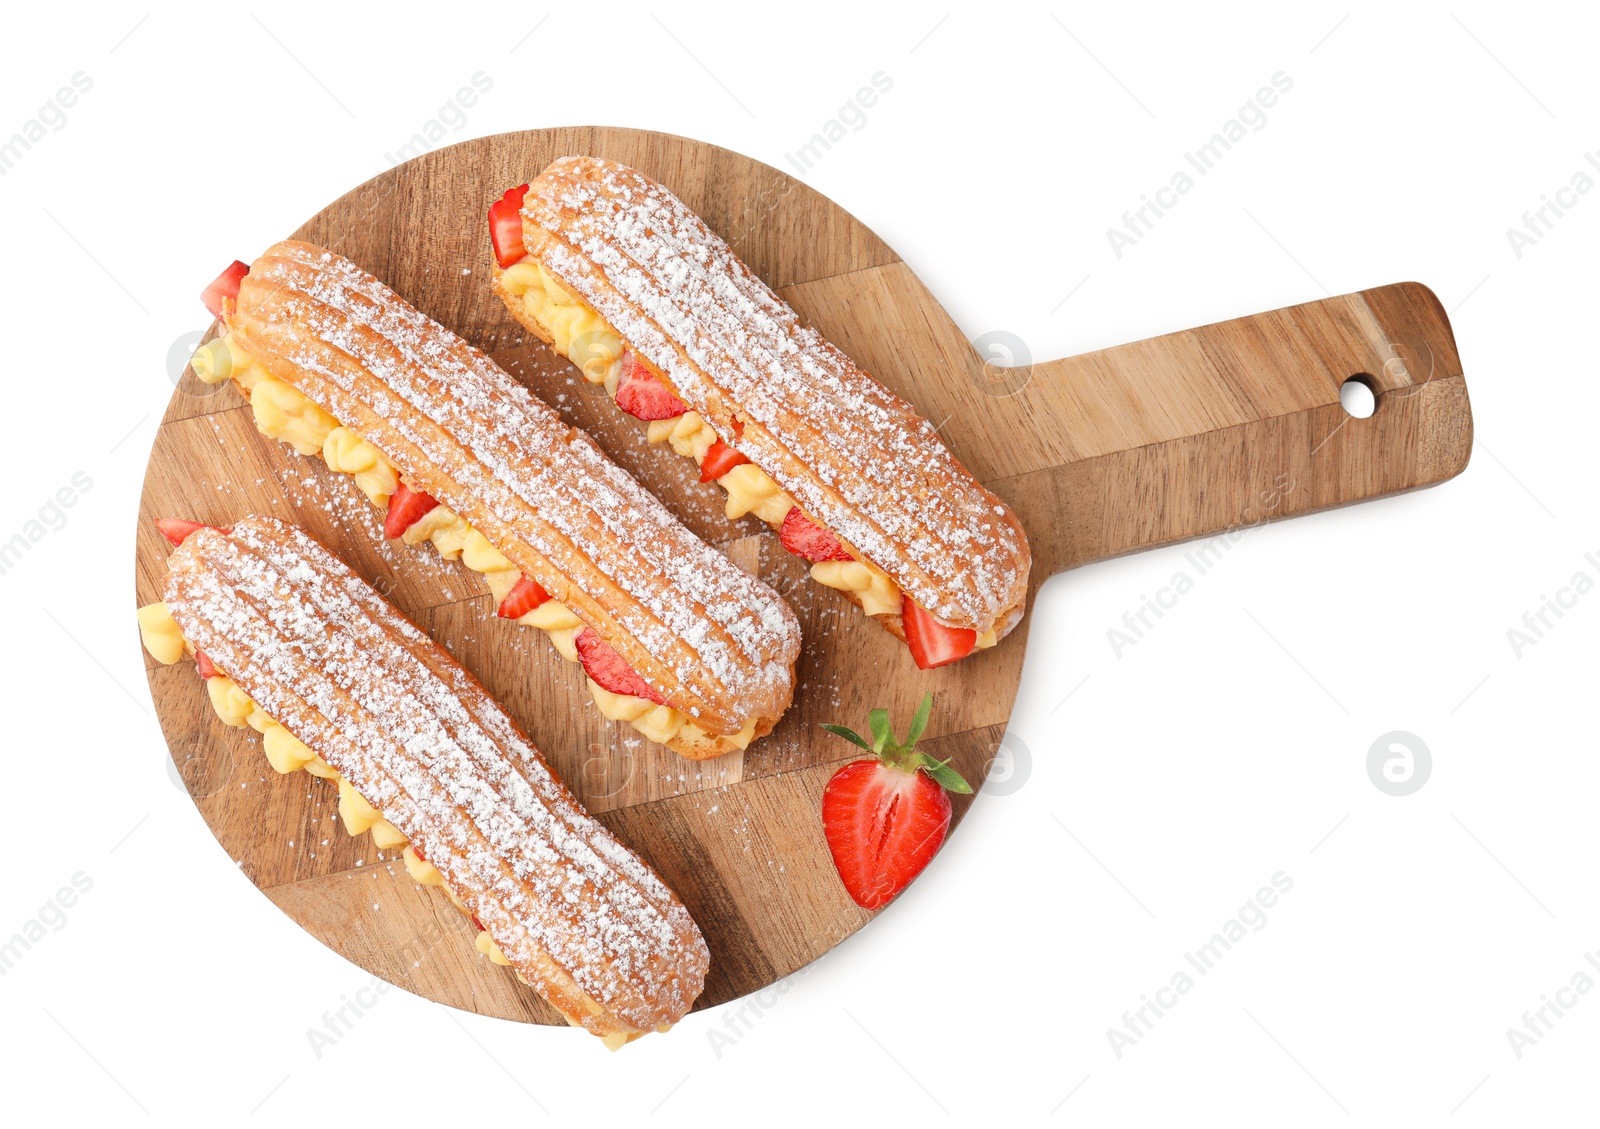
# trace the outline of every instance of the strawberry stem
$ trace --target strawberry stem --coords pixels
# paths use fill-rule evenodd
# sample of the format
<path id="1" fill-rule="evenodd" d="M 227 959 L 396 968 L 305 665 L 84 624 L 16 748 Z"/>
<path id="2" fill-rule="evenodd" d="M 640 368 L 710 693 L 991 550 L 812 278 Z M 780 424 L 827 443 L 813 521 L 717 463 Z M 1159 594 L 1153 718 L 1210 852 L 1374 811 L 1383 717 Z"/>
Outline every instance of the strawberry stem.
<path id="1" fill-rule="evenodd" d="M 924 772 L 944 789 L 957 794 L 971 794 L 973 790 L 958 771 L 951 766 L 949 758 L 942 761 L 916 751 L 915 746 L 924 734 L 931 715 L 932 695 L 926 692 L 913 717 L 903 743 L 895 740 L 887 709 L 873 709 L 869 714 L 870 743 L 850 728 L 832 724 L 823 724 L 822 728 L 875 755 L 883 764 L 909 773 Z"/>
<path id="2" fill-rule="evenodd" d="M 924 758 L 926 763 L 921 766 L 935 782 L 948 791 L 964 795 L 972 794 L 973 790 L 957 770 L 950 766 L 950 760 L 934 761 L 929 758 Z"/>
<path id="3" fill-rule="evenodd" d="M 894 745 L 892 729 L 887 709 L 874 709 L 869 714 L 869 727 L 873 737 L 872 751 L 881 756 L 889 746 Z"/>
<path id="4" fill-rule="evenodd" d="M 914 715 L 906 737 L 905 747 L 909 749 L 914 747 L 925 731 L 931 714 L 932 700 L 932 693 L 926 693 Z"/>
<path id="5" fill-rule="evenodd" d="M 872 751 L 872 746 L 860 736 L 849 728 L 837 725 L 824 723 L 821 727 L 837 736 L 845 739 L 865 750 Z"/>

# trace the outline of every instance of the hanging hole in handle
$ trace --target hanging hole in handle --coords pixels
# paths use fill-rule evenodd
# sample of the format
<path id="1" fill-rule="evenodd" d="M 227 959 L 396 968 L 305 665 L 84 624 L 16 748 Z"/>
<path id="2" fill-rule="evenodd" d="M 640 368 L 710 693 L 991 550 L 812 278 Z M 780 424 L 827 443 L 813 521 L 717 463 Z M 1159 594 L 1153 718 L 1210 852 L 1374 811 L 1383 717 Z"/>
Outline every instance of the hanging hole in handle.
<path id="1" fill-rule="evenodd" d="M 1374 377 L 1366 373 L 1355 373 L 1342 384 L 1340 391 L 1340 403 L 1349 416 L 1360 419 L 1370 418 L 1377 408 L 1376 383 Z"/>

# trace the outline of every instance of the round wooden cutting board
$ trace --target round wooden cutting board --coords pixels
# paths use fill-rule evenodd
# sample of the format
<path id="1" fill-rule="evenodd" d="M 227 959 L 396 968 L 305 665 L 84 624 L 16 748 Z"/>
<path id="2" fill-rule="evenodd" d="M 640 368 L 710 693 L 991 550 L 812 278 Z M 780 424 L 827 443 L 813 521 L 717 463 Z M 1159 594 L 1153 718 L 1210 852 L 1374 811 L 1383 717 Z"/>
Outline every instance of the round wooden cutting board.
<path id="1" fill-rule="evenodd" d="M 157 601 L 168 548 L 153 523 L 166 515 L 225 525 L 250 512 L 294 520 L 332 549 L 464 663 L 518 720 L 580 799 L 677 891 L 705 932 L 713 962 L 699 1008 L 754 992 L 817 958 L 870 919 L 842 890 L 820 832 L 820 795 L 831 773 L 857 750 L 818 728 L 825 721 L 864 729 L 868 710 L 887 706 L 901 729 L 926 690 L 936 702 L 925 746 L 979 786 L 1000 747 L 1027 647 L 1027 620 L 996 648 L 939 671 L 919 672 L 900 643 L 806 573 L 757 520 L 725 521 L 718 487 L 699 483 L 691 462 L 645 442 L 643 426 L 616 410 L 566 362 L 523 334 L 490 291 L 486 205 L 563 154 L 593 154 L 635 166 L 676 192 L 803 316 L 937 425 L 963 463 L 1020 513 L 1034 550 L 1033 591 L 1053 572 L 1116 554 L 1437 482 L 1463 469 L 1471 446 L 1471 416 L 1452 333 L 1435 297 L 1416 283 L 1381 288 L 1019 370 L 989 368 L 894 252 L 844 210 L 782 172 L 706 143 L 626 129 L 565 128 L 495 136 L 427 154 L 348 193 L 293 233 L 353 259 L 427 314 L 486 351 L 659 495 L 688 526 L 788 597 L 805 631 L 795 702 L 774 733 L 741 755 L 691 763 L 598 715 L 577 666 L 564 663 L 540 633 L 496 618 L 485 584 L 463 566 L 382 538 L 381 519 L 348 478 L 256 432 L 249 408 L 231 386 L 208 387 L 186 373 L 172 397 L 147 467 L 137 537 L 137 603 Z M 214 715 L 191 663 L 162 667 L 145 656 L 151 691 L 178 773 L 225 851 L 272 901 L 325 944 L 388 981 L 453 1007 L 534 1023 L 563 1022 L 538 996 L 475 952 L 470 924 L 437 892 L 413 884 L 395 854 L 344 833 L 329 782 L 272 771 L 253 731 L 225 728 Z M 1379 393 L 1376 413 L 1356 420 L 1339 407 L 1339 386 L 1355 375 Z M 263 248 L 237 247 L 218 257 L 254 258 Z M 957 821 L 971 799 L 955 797 Z"/>

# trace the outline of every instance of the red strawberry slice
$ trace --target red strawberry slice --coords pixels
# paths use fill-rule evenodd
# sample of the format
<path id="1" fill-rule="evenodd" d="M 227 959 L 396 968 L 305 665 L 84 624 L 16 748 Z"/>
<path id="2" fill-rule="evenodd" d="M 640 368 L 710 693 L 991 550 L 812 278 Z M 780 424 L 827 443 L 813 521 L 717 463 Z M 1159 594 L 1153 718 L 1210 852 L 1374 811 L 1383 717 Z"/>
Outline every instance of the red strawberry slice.
<path id="1" fill-rule="evenodd" d="M 810 520 L 803 514 L 797 505 L 789 509 L 780 529 L 780 541 L 790 552 L 816 562 L 831 561 L 848 561 L 854 559 L 842 546 L 835 534 Z"/>
<path id="2" fill-rule="evenodd" d="M 199 676 L 203 679 L 209 679 L 220 674 L 203 651 L 195 650 L 195 657 L 196 665 Z"/>
<path id="3" fill-rule="evenodd" d="M 384 523 L 385 536 L 391 539 L 399 538 L 413 525 L 424 516 L 439 505 L 438 501 L 428 494 L 412 490 L 402 482 L 390 497 Z"/>
<path id="4" fill-rule="evenodd" d="M 186 538 L 197 530 L 207 528 L 215 528 L 226 534 L 231 533 L 231 529 L 206 525 L 207 524 L 181 519 L 165 518 L 156 520 L 157 529 L 174 546 L 180 546 Z"/>
<path id="5" fill-rule="evenodd" d="M 224 311 L 224 300 L 236 301 L 243 277 L 248 274 L 250 268 L 248 264 L 235 260 L 215 279 L 202 291 L 201 299 L 206 309 L 216 318 L 222 318 Z"/>
<path id="6" fill-rule="evenodd" d="M 539 607 L 552 597 L 533 579 L 525 575 L 520 577 L 517 583 L 500 604 L 496 613 L 500 618 L 518 619 Z"/>
<path id="7" fill-rule="evenodd" d="M 829 725 L 823 727 L 869 751 L 876 750 L 876 759 L 855 760 L 838 770 L 827 784 L 821 801 L 824 834 L 843 885 L 856 903 L 866 909 L 878 909 L 898 894 L 927 866 L 944 841 L 953 811 L 947 790 L 970 794 L 971 790 L 959 773 L 948 765 L 914 749 L 926 726 L 933 699 L 925 694 L 903 745 L 895 740 L 886 710 L 871 711 L 872 743 L 844 727 Z"/>
<path id="8" fill-rule="evenodd" d="M 825 836 L 841 879 L 852 899 L 863 908 L 876 909 L 887 903 L 924 869 L 942 844 L 951 816 L 951 803 L 943 788 L 925 775 L 889 767 L 876 760 L 858 760 L 847 765 L 834 775 L 824 791 L 822 810 Z"/>
<path id="9" fill-rule="evenodd" d="M 975 630 L 950 627 L 938 621 L 908 597 L 902 596 L 902 624 L 906 641 L 916 665 L 925 671 L 952 663 L 970 655 L 975 648 L 977 634 Z"/>
<path id="10" fill-rule="evenodd" d="M 701 469 L 700 482 L 711 482 L 717 480 L 735 467 L 750 462 L 748 458 L 732 448 L 719 439 L 711 445 L 700 465 Z"/>
<path id="11" fill-rule="evenodd" d="M 643 698 L 658 704 L 665 704 L 664 699 L 611 647 L 591 628 L 585 627 L 576 638 L 575 645 L 587 675 L 603 688 L 613 693 Z"/>
<path id="12" fill-rule="evenodd" d="M 486 930 L 476 915 L 469 915 L 475 928 L 480 932 L 485 932 Z"/>
<path id="13" fill-rule="evenodd" d="M 504 269 L 523 259 L 527 254 L 523 241 L 523 225 L 520 213 L 529 185 L 525 184 L 507 190 L 488 210 L 488 220 L 493 249 L 499 266 Z"/>
<path id="14" fill-rule="evenodd" d="M 631 351 L 625 351 L 623 357 L 623 370 L 615 398 L 618 407 L 642 420 L 651 421 L 671 418 L 689 412 L 689 407 L 666 387 Z"/>

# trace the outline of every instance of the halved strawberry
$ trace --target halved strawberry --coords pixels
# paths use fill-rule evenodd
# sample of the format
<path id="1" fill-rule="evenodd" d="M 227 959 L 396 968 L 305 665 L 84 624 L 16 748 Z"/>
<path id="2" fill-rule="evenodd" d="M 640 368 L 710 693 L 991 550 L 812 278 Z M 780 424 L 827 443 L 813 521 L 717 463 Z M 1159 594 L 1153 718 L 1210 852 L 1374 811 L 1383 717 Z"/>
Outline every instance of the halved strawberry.
<path id="1" fill-rule="evenodd" d="M 251 268 L 248 264 L 235 260 L 215 279 L 202 291 L 201 299 L 207 310 L 216 318 L 222 318 L 224 310 L 223 300 L 236 300 L 239 292 L 241 281 Z"/>
<path id="2" fill-rule="evenodd" d="M 875 758 L 854 761 L 835 772 L 825 789 L 822 800 L 823 829 L 838 873 L 850 897 L 865 909 L 878 909 L 899 893 L 926 867 L 943 843 L 953 811 L 947 790 L 970 795 L 971 788 L 949 764 L 915 751 L 915 745 L 926 726 L 933 698 L 925 694 L 903 745 L 895 741 L 886 710 L 873 710 L 869 716 L 874 740 L 871 744 L 849 729 L 826 724 L 824 728 L 875 754 Z"/>
<path id="3" fill-rule="evenodd" d="M 439 505 L 438 501 L 428 494 L 412 490 L 402 482 L 389 499 L 384 525 L 385 536 L 391 539 L 399 538 L 417 521 Z"/>
<path id="4" fill-rule="evenodd" d="M 496 613 L 500 618 L 518 619 L 550 600 L 549 594 L 533 579 L 525 575 L 520 577 L 516 584 L 499 606 Z"/>
<path id="5" fill-rule="evenodd" d="M 750 462 L 748 458 L 729 446 L 719 439 L 711 445 L 700 465 L 700 482 L 712 482 L 726 474 L 736 466 Z"/>
<path id="6" fill-rule="evenodd" d="M 666 387 L 630 350 L 623 353 L 623 368 L 615 399 L 618 407 L 639 419 L 649 421 L 671 418 L 689 412 L 689 407 Z"/>
<path id="7" fill-rule="evenodd" d="M 197 530 L 205 528 L 217 528 L 224 533 L 231 533 L 231 529 L 211 526 L 201 523 L 182 519 L 165 518 L 156 520 L 157 530 L 174 546 L 180 546 L 186 538 Z"/>
<path id="8" fill-rule="evenodd" d="M 933 669 L 957 661 L 970 655 L 975 648 L 977 634 L 975 630 L 950 627 L 941 623 L 907 596 L 902 596 L 902 623 L 906 642 L 917 666 L 924 670 Z"/>
<path id="9" fill-rule="evenodd" d="M 203 679 L 209 679 L 218 675 L 219 673 L 203 651 L 195 650 L 195 657 L 196 665 L 199 676 Z"/>
<path id="10" fill-rule="evenodd" d="M 575 645 L 587 675 L 603 688 L 613 693 L 638 697 L 660 704 L 665 704 L 664 699 L 611 647 L 591 628 L 585 627 L 575 639 Z"/>
<path id="11" fill-rule="evenodd" d="M 523 184 L 506 191 L 488 210 L 488 220 L 493 249 L 499 266 L 504 269 L 523 259 L 527 254 L 523 241 L 523 225 L 520 213 L 529 185 Z"/>
<path id="12" fill-rule="evenodd" d="M 833 561 L 848 561 L 853 559 L 830 530 L 813 522 L 804 515 L 798 506 L 790 508 L 780 528 L 780 541 L 788 551 L 814 562 Z"/>

